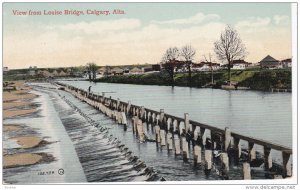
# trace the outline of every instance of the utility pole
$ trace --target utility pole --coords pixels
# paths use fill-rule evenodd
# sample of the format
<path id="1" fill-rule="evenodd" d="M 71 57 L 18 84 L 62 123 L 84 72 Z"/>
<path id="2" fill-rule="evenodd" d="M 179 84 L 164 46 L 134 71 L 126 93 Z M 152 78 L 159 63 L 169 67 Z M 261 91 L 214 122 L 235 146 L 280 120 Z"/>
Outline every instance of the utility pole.
<path id="1" fill-rule="evenodd" d="M 213 64 L 211 60 L 211 56 L 212 58 L 211 53 L 209 53 L 209 62 L 208 61 L 208 60 L 204 54 L 205 61 L 208 62 L 206 63 L 210 63 L 211 75 L 211 82 L 212 86 L 214 84 L 214 80 L 213 73 L 214 75 L 213 70 L 212 64 Z"/>

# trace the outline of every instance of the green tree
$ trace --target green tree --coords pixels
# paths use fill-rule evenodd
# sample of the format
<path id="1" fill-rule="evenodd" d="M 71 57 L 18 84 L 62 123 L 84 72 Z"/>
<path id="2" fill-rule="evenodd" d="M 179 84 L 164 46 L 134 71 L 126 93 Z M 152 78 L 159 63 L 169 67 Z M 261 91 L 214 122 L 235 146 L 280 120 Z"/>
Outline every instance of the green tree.
<path id="1" fill-rule="evenodd" d="M 97 68 L 98 68 L 96 64 L 94 63 L 87 63 L 86 65 L 86 69 L 88 73 L 89 79 L 89 81 L 95 80 L 96 78 Z"/>

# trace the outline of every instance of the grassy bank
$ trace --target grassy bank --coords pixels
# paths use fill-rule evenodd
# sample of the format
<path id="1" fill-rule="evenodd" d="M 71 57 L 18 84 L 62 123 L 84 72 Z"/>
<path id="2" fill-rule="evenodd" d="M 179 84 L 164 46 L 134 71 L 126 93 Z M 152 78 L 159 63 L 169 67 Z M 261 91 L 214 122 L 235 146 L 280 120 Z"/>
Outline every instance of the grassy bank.
<path id="1" fill-rule="evenodd" d="M 291 89 L 291 70 L 286 70 L 281 69 L 282 70 L 236 70 L 232 71 L 231 77 L 232 81 L 238 82 L 238 86 L 249 87 L 250 89 L 267 91 L 273 88 L 286 89 Z M 96 82 L 102 82 L 117 83 L 149 85 L 171 85 L 171 81 L 166 73 L 153 73 L 152 74 L 132 75 L 109 76 L 101 79 L 97 79 Z M 211 83 L 211 72 L 199 72 L 192 74 L 192 87 L 203 87 Z M 219 71 L 214 73 L 213 77 L 216 88 L 220 88 L 223 83 L 227 80 L 228 75 L 227 71 Z M 177 73 L 174 78 L 175 80 L 175 86 L 188 86 L 188 73 Z"/>

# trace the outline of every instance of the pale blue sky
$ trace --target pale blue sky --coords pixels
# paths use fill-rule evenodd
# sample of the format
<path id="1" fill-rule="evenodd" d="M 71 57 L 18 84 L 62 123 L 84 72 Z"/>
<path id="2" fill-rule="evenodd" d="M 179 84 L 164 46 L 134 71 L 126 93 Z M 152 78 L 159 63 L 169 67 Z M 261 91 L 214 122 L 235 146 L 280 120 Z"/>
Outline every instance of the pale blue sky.
<path id="1" fill-rule="evenodd" d="M 291 12 L 291 8 L 290 3 L 4 3 L 4 22 L 22 22 L 22 19 L 16 19 L 11 13 L 12 9 L 29 10 L 29 9 L 33 10 L 54 9 L 58 10 L 73 9 L 95 9 L 99 10 L 116 9 L 122 9 L 126 11 L 126 15 L 102 17 L 93 16 L 79 17 L 73 16 L 60 18 L 51 16 L 35 17 L 30 17 L 30 20 L 34 22 L 62 23 L 66 23 L 82 21 L 104 20 L 108 20 L 127 17 L 128 18 L 139 18 L 143 23 L 147 23 L 152 20 L 168 20 L 187 17 L 191 16 L 199 12 L 206 14 L 217 14 L 221 17 L 221 21 L 229 24 L 233 24 L 248 17 L 267 17 L 277 15 L 285 15 L 290 16 Z"/>
<path id="2" fill-rule="evenodd" d="M 291 56 L 291 3 L 285 3 L 3 3 L 4 65 L 13 68 L 25 67 L 36 64 L 38 67 L 57 66 L 83 65 L 87 62 L 93 61 L 100 65 L 108 65 L 149 63 L 154 64 L 158 62 L 167 47 L 189 44 L 195 47 L 197 51 L 195 61 L 199 61 L 203 58 L 203 54 L 213 53 L 213 42 L 217 40 L 221 32 L 228 23 L 238 30 L 248 50 L 249 54 L 246 60 L 253 62 L 259 62 L 265 55 L 270 54 L 279 60 Z M 89 9 L 106 10 L 121 9 L 125 11 L 126 15 L 93 16 L 95 15 L 73 16 L 13 16 L 12 10 L 26 11 L 31 10 L 66 10 L 80 10 L 85 11 Z"/>

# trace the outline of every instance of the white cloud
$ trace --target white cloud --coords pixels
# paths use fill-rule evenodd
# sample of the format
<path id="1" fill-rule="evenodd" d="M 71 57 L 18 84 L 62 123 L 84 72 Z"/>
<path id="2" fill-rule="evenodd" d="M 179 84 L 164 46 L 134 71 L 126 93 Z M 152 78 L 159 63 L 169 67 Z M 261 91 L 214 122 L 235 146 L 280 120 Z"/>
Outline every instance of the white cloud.
<path id="1" fill-rule="evenodd" d="M 116 20 L 99 21 L 87 22 L 82 22 L 60 26 L 59 27 L 60 29 L 70 31 L 79 31 L 83 32 L 87 34 L 97 34 L 106 32 L 111 31 L 130 30 L 138 28 L 142 25 L 141 24 L 140 20 L 136 19 L 120 19 Z"/>
<path id="2" fill-rule="evenodd" d="M 241 21 L 236 24 L 236 28 L 242 29 L 246 28 L 251 29 L 255 28 L 256 29 L 268 26 L 270 24 L 271 20 L 271 19 L 267 17 L 263 18 L 257 17 L 251 17 L 246 20 L 242 21 Z"/>
<path id="3" fill-rule="evenodd" d="M 190 24 L 198 24 L 202 23 L 206 21 L 215 21 L 220 19 L 220 16 L 216 14 L 208 14 L 206 15 L 200 12 L 195 15 L 192 16 L 188 18 L 180 19 L 169 20 L 163 21 L 151 21 L 151 23 L 156 24 L 171 24 L 175 25 Z"/>
<path id="4" fill-rule="evenodd" d="M 275 15 L 273 18 L 273 19 L 276 25 L 277 24 L 283 24 L 281 23 L 285 24 L 289 22 L 290 22 L 289 17 L 288 16 L 280 15 Z"/>

